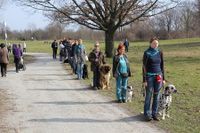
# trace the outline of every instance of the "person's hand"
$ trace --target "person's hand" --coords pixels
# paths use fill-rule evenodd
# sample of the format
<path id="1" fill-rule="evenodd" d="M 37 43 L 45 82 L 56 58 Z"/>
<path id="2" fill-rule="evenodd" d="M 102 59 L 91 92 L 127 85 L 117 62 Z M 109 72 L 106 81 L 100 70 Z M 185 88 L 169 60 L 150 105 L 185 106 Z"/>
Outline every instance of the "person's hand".
<path id="1" fill-rule="evenodd" d="M 164 86 L 166 83 L 166 81 L 165 80 L 162 81 L 163 83 Z"/>
<path id="2" fill-rule="evenodd" d="M 116 74 L 115 72 L 114 77 L 117 78 L 118 76 L 117 72 Z"/>
<path id="3" fill-rule="evenodd" d="M 143 82 L 143 87 L 147 87 L 147 82 Z"/>
<path id="4" fill-rule="evenodd" d="M 98 59 L 95 59 L 95 62 L 98 62 Z"/>

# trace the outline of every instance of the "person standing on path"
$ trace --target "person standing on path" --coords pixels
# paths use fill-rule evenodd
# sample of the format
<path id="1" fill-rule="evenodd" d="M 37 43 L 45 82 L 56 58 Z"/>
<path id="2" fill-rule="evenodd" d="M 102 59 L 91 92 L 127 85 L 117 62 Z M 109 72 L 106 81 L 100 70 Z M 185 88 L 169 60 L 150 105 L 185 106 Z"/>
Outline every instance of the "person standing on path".
<path id="1" fill-rule="evenodd" d="M 82 39 L 79 39 L 78 44 L 77 46 L 76 44 L 75 53 L 75 59 L 77 66 L 77 70 L 76 74 L 77 72 L 77 77 L 78 79 L 82 79 L 83 73 L 83 66 L 85 62 L 85 58 L 86 54 L 85 47 L 82 43 Z"/>
<path id="2" fill-rule="evenodd" d="M 56 59 L 57 54 L 58 44 L 56 41 L 57 40 L 54 40 L 51 46 L 53 53 L 53 59 Z"/>
<path id="3" fill-rule="evenodd" d="M 75 49 L 78 44 L 78 40 L 74 40 L 73 44 L 72 45 L 72 50 L 71 54 L 73 67 L 73 73 L 76 74 L 77 64 L 76 66 L 75 55 Z"/>
<path id="4" fill-rule="evenodd" d="M 23 52 L 27 53 L 26 52 L 26 47 L 27 47 L 25 42 L 23 42 Z"/>
<path id="5" fill-rule="evenodd" d="M 95 47 L 91 53 L 89 55 L 89 60 L 91 63 L 91 70 L 93 73 L 93 87 L 95 90 L 100 89 L 100 72 L 99 70 L 101 65 L 106 63 L 105 61 L 105 57 L 103 53 L 100 50 L 100 46 L 98 42 L 93 46 Z"/>
<path id="6" fill-rule="evenodd" d="M 125 45 L 124 47 L 123 43 L 120 43 L 117 50 L 118 52 L 118 54 L 113 57 L 113 77 L 115 77 L 116 81 L 116 93 L 117 99 L 119 103 L 126 102 L 126 94 L 128 79 L 131 75 L 129 64 L 129 62 L 127 56 L 125 54 Z"/>
<path id="7" fill-rule="evenodd" d="M 1 44 L 0 45 L 0 61 L 1 71 L 1 75 L 2 77 L 6 77 L 7 71 L 7 66 L 9 63 L 9 58 L 8 51 L 5 44 L 3 43 Z"/>
<path id="8" fill-rule="evenodd" d="M 59 45 L 60 54 L 59 52 L 60 60 L 62 63 L 65 56 L 65 45 L 64 47 L 63 42 L 64 41 L 60 40 Z"/>
<path id="9" fill-rule="evenodd" d="M 19 71 L 19 63 L 22 56 L 22 51 L 20 47 L 19 47 L 15 44 L 13 44 L 13 49 L 14 61 L 16 69 L 16 73 L 20 72 Z"/>
<path id="10" fill-rule="evenodd" d="M 165 83 L 164 70 L 164 66 L 163 53 L 158 48 L 159 43 L 157 38 L 155 37 L 150 40 L 150 47 L 144 52 L 143 59 L 143 85 L 146 89 L 146 93 L 144 107 L 144 115 L 147 121 L 149 121 L 153 119 L 159 121 L 159 120 L 157 116 L 158 104 L 158 100 L 159 92 L 161 88 Z M 151 100 L 152 94 L 153 96 L 152 111 L 150 110 Z"/>

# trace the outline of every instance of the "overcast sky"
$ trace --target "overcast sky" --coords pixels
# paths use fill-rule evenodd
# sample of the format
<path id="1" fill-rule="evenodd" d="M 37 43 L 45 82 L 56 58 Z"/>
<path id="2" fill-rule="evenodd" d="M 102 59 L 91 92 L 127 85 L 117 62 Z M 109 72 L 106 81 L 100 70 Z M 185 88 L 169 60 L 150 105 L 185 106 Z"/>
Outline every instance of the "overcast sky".
<path id="1" fill-rule="evenodd" d="M 35 12 L 35 13 L 30 9 L 25 8 L 20 6 L 18 6 L 13 3 L 11 3 L 9 2 L 4 5 L 3 9 L 1 9 L 0 14 L 1 17 L 0 22 L 6 21 L 7 26 L 12 30 L 21 30 L 35 28 L 45 28 L 50 22 L 47 18 L 43 16 L 41 12 Z"/>

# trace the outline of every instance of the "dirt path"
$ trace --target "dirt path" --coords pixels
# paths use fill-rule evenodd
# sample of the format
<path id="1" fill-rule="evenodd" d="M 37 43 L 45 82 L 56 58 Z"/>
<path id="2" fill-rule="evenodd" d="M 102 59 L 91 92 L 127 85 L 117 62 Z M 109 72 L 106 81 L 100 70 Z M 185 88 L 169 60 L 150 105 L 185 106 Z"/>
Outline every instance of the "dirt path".
<path id="1" fill-rule="evenodd" d="M 23 72 L 23 71 L 17 74 L 14 71 L 14 69 L 9 71 L 7 78 L 1 79 L 1 88 L 7 89 L 14 107 L 8 112 L 9 114 L 6 120 L 8 122 L 7 126 L 9 130 L 9 133 L 72 133 L 121 133 L 148 133 L 159 133 L 165 132 L 145 122 L 140 120 L 139 116 L 130 116 L 117 104 L 100 95 L 97 91 L 89 90 L 87 85 L 84 84 L 77 80 L 64 69 L 64 66 L 57 61 L 53 61 L 47 54 L 33 54 L 38 59 L 34 63 L 27 65 L 27 70 Z"/>

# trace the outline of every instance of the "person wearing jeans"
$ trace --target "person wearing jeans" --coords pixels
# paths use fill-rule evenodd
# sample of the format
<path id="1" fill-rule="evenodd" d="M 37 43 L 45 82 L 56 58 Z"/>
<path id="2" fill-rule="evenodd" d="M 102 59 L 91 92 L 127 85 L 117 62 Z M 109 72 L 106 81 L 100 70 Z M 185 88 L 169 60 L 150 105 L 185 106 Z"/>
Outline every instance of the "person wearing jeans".
<path id="1" fill-rule="evenodd" d="M 82 79 L 83 73 L 83 66 L 85 62 L 85 59 L 86 53 L 84 45 L 83 46 L 82 41 L 80 38 L 77 46 L 76 44 L 75 51 L 75 59 L 77 66 L 77 72 L 76 70 L 77 77 L 78 79 Z"/>
<path id="2" fill-rule="evenodd" d="M 127 56 L 125 54 L 125 47 L 121 42 L 117 49 L 118 53 L 115 57 L 114 55 L 113 62 L 113 75 L 116 79 L 116 94 L 117 100 L 119 103 L 126 102 L 126 94 L 128 79 L 129 76 L 131 76 L 129 64 Z"/>
<path id="3" fill-rule="evenodd" d="M 153 117 L 153 119 L 159 121 L 158 116 L 157 118 L 158 103 L 158 99 L 159 93 L 161 88 L 165 82 L 164 72 L 164 68 L 163 53 L 158 48 L 159 42 L 158 44 L 158 39 L 155 37 L 150 40 L 150 47 L 144 52 L 143 59 L 143 87 L 144 85 L 146 89 L 146 93 L 144 107 L 144 115 L 147 121 L 151 121 Z M 152 96 L 153 94 L 153 98 L 152 107 L 151 106 L 151 102 Z"/>

